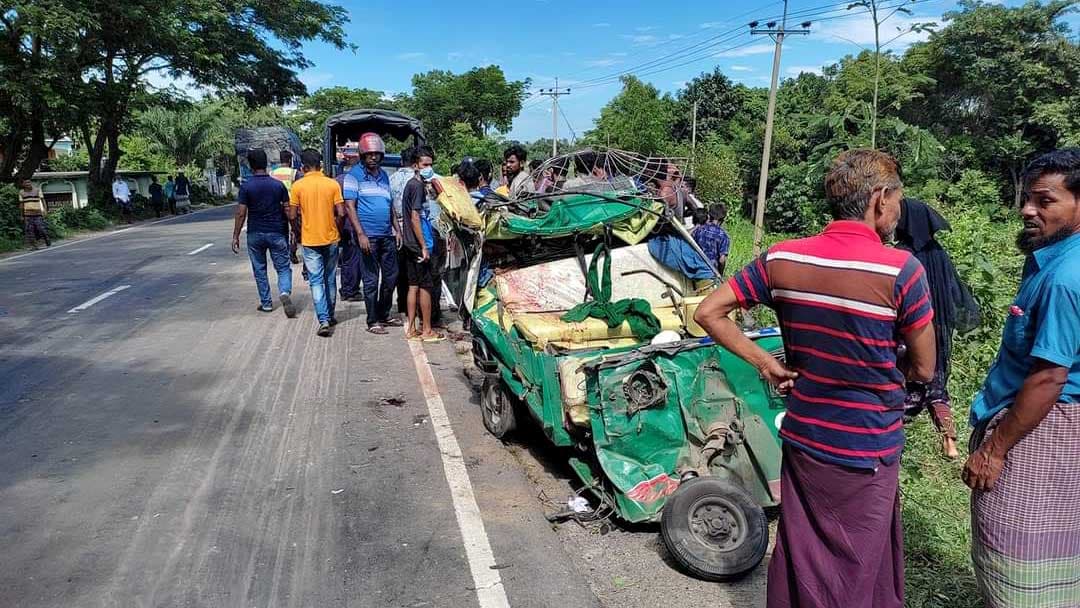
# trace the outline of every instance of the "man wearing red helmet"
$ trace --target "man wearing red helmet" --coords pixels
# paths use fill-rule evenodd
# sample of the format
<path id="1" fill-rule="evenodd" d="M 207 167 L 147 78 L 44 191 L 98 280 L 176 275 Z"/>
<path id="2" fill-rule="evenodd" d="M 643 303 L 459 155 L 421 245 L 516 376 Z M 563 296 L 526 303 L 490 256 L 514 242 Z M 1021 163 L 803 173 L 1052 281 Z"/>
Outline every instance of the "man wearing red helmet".
<path id="1" fill-rule="evenodd" d="M 398 272 L 396 251 L 401 239 L 393 209 L 389 177 L 380 167 L 385 154 L 385 144 L 376 133 L 365 133 L 360 137 L 359 148 L 362 162 L 344 177 L 343 196 L 350 203 L 346 205 L 346 211 L 355 230 L 355 239 L 360 251 L 360 267 L 367 318 L 368 331 L 374 334 L 387 334 L 386 326 L 401 326 L 401 320 L 390 317 L 390 309 Z"/>

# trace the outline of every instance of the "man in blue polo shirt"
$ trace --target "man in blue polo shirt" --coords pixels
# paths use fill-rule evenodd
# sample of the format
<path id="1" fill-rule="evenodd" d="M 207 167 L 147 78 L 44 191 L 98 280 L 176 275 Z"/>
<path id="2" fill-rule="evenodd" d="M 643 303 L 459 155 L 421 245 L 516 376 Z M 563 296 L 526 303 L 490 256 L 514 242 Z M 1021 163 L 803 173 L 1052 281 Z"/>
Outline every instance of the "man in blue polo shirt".
<path id="1" fill-rule="evenodd" d="M 1016 244 L 1027 257 L 1017 297 L 1009 308 L 999 354 L 971 408 L 972 452 L 963 470 L 963 479 L 972 490 L 972 551 L 977 583 L 988 608 L 1027 606 L 1080 606 L 1080 494 L 1077 490 L 1077 467 L 1080 462 L 1080 148 L 1053 151 L 1036 159 L 1026 168 L 1023 178 L 1022 230 Z"/>
<path id="2" fill-rule="evenodd" d="M 296 310 L 291 300 L 292 279 L 289 255 L 288 225 L 285 208 L 289 201 L 289 193 L 285 186 L 267 173 L 267 155 L 262 149 L 251 149 L 246 156 L 254 175 L 241 185 L 238 197 L 238 204 L 235 216 L 232 243 L 232 251 L 238 254 L 240 250 L 240 232 L 247 222 L 247 248 L 260 300 L 259 312 L 271 312 L 273 308 L 268 278 L 266 257 L 268 252 L 277 274 L 280 301 L 287 317 L 292 318 L 296 316 Z"/>
<path id="3" fill-rule="evenodd" d="M 356 233 L 354 237 L 361 252 L 361 271 L 368 329 L 372 334 L 387 334 L 386 326 L 402 326 L 400 319 L 390 317 L 390 308 L 397 278 L 397 248 L 401 238 L 393 208 L 389 176 L 380 167 L 385 154 L 385 144 L 376 133 L 366 133 L 360 137 L 359 145 L 362 163 L 350 171 L 344 180 L 343 199 L 356 201 L 356 206 L 346 205 L 346 211 Z"/>

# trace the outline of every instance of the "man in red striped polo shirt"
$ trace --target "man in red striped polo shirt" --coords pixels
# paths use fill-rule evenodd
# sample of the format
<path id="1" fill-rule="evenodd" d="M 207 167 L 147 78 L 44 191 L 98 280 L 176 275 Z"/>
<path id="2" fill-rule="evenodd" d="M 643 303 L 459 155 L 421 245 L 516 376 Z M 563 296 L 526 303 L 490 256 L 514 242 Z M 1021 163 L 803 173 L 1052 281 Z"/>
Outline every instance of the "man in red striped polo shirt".
<path id="1" fill-rule="evenodd" d="M 776 244 L 706 299 L 694 317 L 718 343 L 751 363 L 787 397 L 787 410 L 780 431 L 784 446 L 781 482 L 782 512 L 768 578 L 768 607 L 903 608 L 903 557 L 898 484 L 899 461 L 904 441 L 902 423 L 907 383 L 917 388 L 932 378 L 936 363 L 930 294 L 921 264 L 909 252 L 886 247 L 898 221 L 903 190 L 897 162 L 886 153 L 855 149 L 839 155 L 825 178 L 825 191 L 835 220 L 820 235 Z M 747 308 L 762 304 L 776 310 L 784 337 L 787 367 L 747 339 L 728 315 L 737 307 Z M 900 340 L 908 346 L 906 366 L 898 365 L 897 348 Z"/>

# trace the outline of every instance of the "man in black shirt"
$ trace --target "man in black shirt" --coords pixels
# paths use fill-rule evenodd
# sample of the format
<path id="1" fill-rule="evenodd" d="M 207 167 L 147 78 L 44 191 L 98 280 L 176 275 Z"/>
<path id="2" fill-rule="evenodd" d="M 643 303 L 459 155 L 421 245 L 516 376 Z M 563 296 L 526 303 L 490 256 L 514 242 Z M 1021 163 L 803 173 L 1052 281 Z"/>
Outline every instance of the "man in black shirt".
<path id="1" fill-rule="evenodd" d="M 277 275 L 280 298 L 286 317 L 295 318 L 296 310 L 291 300 L 292 279 L 289 255 L 288 224 L 284 208 L 289 202 L 289 193 L 285 186 L 267 173 L 267 157 L 265 151 L 258 149 L 249 150 L 247 157 L 254 175 L 241 185 L 235 217 L 232 245 L 232 251 L 238 255 L 240 247 L 239 239 L 242 226 L 247 220 L 247 248 L 260 299 L 259 312 L 271 312 L 273 308 L 267 270 L 266 253 L 269 252 Z"/>
<path id="2" fill-rule="evenodd" d="M 431 321 L 434 284 L 432 261 L 435 244 L 433 227 L 425 209 L 425 183 L 434 177 L 433 165 L 434 154 L 428 146 L 422 146 L 416 151 L 417 175 L 406 184 L 402 198 L 402 207 L 404 223 L 403 246 L 406 252 L 404 273 L 409 287 L 407 301 L 407 337 L 422 339 L 428 343 L 444 339 L 433 331 Z M 418 306 L 422 325 L 421 333 L 416 331 L 416 319 Z"/>

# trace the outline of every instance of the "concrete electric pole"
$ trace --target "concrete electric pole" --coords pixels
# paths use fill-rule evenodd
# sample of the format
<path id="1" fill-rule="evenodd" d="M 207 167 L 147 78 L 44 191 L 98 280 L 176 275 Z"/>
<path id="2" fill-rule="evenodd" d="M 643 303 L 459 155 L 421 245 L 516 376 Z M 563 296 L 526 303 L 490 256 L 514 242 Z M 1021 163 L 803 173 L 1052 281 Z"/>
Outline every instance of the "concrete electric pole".
<path id="1" fill-rule="evenodd" d="M 558 78 L 555 78 L 555 88 L 540 89 L 539 94 L 543 96 L 548 96 L 552 98 L 553 104 L 552 108 L 553 126 L 552 157 L 558 155 L 558 118 L 559 114 L 558 101 L 558 97 L 569 95 L 571 91 L 569 88 L 561 89 L 558 86 Z"/>
<path id="2" fill-rule="evenodd" d="M 758 22 L 750 22 L 751 35 L 768 35 L 774 39 L 775 45 L 770 91 L 768 101 L 765 131 L 759 183 L 755 212 L 755 223 L 753 241 L 753 256 L 758 256 L 761 252 L 762 247 L 764 216 L 774 117 L 777 93 L 779 71 L 783 41 L 786 35 L 805 35 L 809 33 L 810 21 L 803 22 L 800 30 L 786 31 L 788 0 L 784 0 L 783 17 L 778 29 L 775 21 L 767 23 L 765 28 L 758 28 Z"/>

